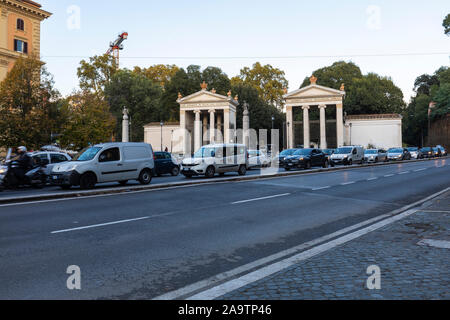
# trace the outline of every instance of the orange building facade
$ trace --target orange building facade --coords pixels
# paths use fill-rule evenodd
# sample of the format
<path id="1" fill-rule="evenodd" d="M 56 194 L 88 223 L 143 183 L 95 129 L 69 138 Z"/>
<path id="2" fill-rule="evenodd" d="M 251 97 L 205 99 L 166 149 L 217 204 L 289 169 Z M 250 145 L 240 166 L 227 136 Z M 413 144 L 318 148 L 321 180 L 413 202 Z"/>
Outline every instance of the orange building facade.
<path id="1" fill-rule="evenodd" d="M 41 5 L 31 0 L 0 0 L 0 81 L 2 81 L 13 67 L 16 60 L 21 56 L 31 56 L 40 57 L 40 44 L 41 22 L 51 16 L 51 13 L 41 9 Z"/>

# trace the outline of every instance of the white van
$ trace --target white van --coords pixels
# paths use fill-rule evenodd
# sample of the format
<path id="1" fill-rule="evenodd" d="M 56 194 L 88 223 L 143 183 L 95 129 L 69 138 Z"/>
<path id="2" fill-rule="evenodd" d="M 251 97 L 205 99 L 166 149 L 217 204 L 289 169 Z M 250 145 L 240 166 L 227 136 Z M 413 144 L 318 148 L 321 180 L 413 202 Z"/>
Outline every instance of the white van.
<path id="1" fill-rule="evenodd" d="M 364 157 L 365 151 L 364 147 L 360 146 L 346 146 L 338 148 L 337 148 L 335 152 L 331 155 L 330 159 L 333 164 L 338 164 L 351 165 L 355 163 L 360 163 L 360 164 L 364 163 Z"/>
<path id="2" fill-rule="evenodd" d="M 239 144 L 214 144 L 204 146 L 194 154 L 193 158 L 187 158 L 182 161 L 182 170 L 181 172 L 185 177 L 190 178 L 193 176 L 204 175 L 208 178 L 212 178 L 216 173 L 223 175 L 227 172 L 236 172 L 240 175 L 245 175 L 248 167 L 248 153 L 245 145 Z"/>
<path id="3" fill-rule="evenodd" d="M 137 180 L 144 185 L 151 183 L 154 164 L 153 151 L 151 145 L 144 143 L 105 143 L 86 148 L 74 157 L 72 161 L 56 165 L 53 169 L 50 179 L 51 183 L 61 186 L 64 189 L 68 189 L 73 186 L 80 186 L 84 189 L 90 189 L 94 188 L 96 183 L 113 182 L 118 182 L 124 186 L 130 180 Z"/>

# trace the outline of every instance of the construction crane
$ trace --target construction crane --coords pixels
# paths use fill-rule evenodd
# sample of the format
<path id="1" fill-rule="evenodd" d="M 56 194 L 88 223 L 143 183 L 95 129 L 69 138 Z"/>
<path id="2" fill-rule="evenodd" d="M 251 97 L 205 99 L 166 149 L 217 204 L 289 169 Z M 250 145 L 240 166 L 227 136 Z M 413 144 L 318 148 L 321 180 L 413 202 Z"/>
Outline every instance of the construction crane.
<path id="1" fill-rule="evenodd" d="M 128 38 L 128 33 L 126 32 L 122 32 L 122 33 L 118 35 L 118 37 L 115 41 L 110 43 L 110 47 L 107 52 L 107 54 L 112 55 L 115 60 L 117 69 L 119 66 L 119 53 L 121 49 L 122 51 L 124 47 L 122 42 Z"/>

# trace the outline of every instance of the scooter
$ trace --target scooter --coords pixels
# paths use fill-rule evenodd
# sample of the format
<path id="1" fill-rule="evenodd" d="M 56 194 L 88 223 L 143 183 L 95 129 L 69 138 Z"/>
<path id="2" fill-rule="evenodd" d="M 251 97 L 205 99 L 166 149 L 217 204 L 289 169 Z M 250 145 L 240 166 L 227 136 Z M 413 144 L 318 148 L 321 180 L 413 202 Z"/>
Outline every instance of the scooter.
<path id="1" fill-rule="evenodd" d="M 36 158 L 32 168 L 27 171 L 24 175 L 20 180 L 14 173 L 15 169 L 20 167 L 19 162 L 13 159 L 11 161 L 9 152 L 8 155 L 3 166 L 0 166 L 0 190 L 5 189 L 12 188 L 16 188 L 20 186 L 31 186 L 36 188 L 40 188 L 44 186 L 47 181 L 47 177 L 43 169 L 46 165 L 45 163 L 41 163 L 40 159 Z"/>

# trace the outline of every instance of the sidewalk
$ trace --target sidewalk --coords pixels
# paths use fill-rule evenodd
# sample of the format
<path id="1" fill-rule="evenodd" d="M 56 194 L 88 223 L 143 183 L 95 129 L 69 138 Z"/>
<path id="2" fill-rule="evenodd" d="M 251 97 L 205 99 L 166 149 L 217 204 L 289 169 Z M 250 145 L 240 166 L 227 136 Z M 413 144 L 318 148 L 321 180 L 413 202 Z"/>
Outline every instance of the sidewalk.
<path id="1" fill-rule="evenodd" d="M 407 217 L 345 244 L 332 249 L 293 266 L 220 297 L 219 299 L 263 299 L 285 300 L 290 299 L 437 299 L 450 299 L 450 191 L 431 201 L 425 208 Z M 366 269 L 372 265 L 378 266 L 381 271 L 381 289 L 368 290 L 366 282 L 369 276 Z"/>

